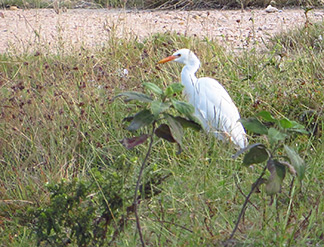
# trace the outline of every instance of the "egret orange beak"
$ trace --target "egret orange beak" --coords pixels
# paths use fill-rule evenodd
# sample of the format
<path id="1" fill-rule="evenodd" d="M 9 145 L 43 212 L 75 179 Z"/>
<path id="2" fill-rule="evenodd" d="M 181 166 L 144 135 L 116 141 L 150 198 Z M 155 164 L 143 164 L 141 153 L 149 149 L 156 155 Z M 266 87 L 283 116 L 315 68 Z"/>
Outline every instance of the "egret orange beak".
<path id="1" fill-rule="evenodd" d="M 177 58 L 178 57 L 173 55 L 168 57 L 167 57 L 159 61 L 158 64 L 165 63 L 173 60 Z"/>

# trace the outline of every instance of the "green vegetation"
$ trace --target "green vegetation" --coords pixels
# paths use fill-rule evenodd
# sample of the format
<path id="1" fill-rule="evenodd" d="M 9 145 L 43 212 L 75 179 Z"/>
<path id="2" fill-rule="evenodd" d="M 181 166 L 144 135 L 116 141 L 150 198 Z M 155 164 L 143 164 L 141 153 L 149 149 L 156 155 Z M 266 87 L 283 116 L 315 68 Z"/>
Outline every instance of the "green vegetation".
<path id="1" fill-rule="evenodd" d="M 30 54 L 0 54 L 0 61 L 0 164 L 0 240 L 6 246 L 72 246 L 136 246 L 140 244 L 134 213 L 134 191 L 140 169 L 149 145 L 149 140 L 127 151 L 120 140 L 148 133 L 149 125 L 131 133 L 126 129 L 129 123 L 123 122 L 124 118 L 142 110 L 144 105 L 132 101 L 125 103 L 122 98 L 113 99 L 117 94 L 129 91 L 142 92 L 151 95 L 152 83 L 164 90 L 174 82 L 179 82 L 180 67 L 174 64 L 160 66 L 155 63 L 178 48 L 186 47 L 191 49 L 201 58 L 202 68 L 197 74 L 217 78 L 229 92 L 244 118 L 264 116 L 260 119 L 270 130 L 276 121 L 270 121 L 264 112 L 270 112 L 273 119 L 289 119 L 305 126 L 309 134 L 293 134 L 288 137 L 274 135 L 272 140 L 260 135 L 250 132 L 250 143 L 283 144 L 293 147 L 293 151 L 286 147 L 276 149 L 276 156 L 292 155 L 295 151 L 306 162 L 306 169 L 302 183 L 290 175 L 281 181 L 281 192 L 271 197 L 267 193 L 268 189 L 262 184 L 257 194 L 253 192 L 234 238 L 239 246 L 314 246 L 323 244 L 324 212 L 323 188 L 324 184 L 323 101 L 324 59 L 323 40 L 319 35 L 324 32 L 324 24 L 316 24 L 275 37 L 266 50 L 253 49 L 232 54 L 212 40 L 185 37 L 174 34 L 160 34 L 147 38 L 144 42 L 112 38 L 103 49 L 93 51 L 81 49 L 70 55 L 45 55 L 41 52 Z M 249 167 L 243 165 L 243 154 L 234 160 L 232 156 L 236 151 L 231 144 L 221 142 L 200 132 L 185 128 L 180 155 L 177 145 L 157 138 L 153 140 L 152 151 L 141 179 L 138 209 L 144 241 L 151 246 L 219 246 L 221 242 L 229 238 L 251 186 L 261 174 L 263 167 L 257 164 Z M 176 94 L 175 99 L 183 100 L 181 95 Z M 288 120 L 282 125 L 289 126 Z"/>

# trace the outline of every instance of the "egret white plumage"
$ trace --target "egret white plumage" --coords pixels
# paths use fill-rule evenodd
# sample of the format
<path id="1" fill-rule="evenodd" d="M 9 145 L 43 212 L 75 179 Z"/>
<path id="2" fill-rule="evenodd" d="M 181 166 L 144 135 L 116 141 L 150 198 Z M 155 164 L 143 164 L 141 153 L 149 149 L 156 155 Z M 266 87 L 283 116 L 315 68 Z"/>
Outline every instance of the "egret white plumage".
<path id="1" fill-rule="evenodd" d="M 246 133 L 242 125 L 238 120 L 241 118 L 237 108 L 228 93 L 220 83 L 214 79 L 206 77 L 200 78 L 199 79 L 194 75 L 200 66 L 200 61 L 194 53 L 188 49 L 180 49 L 172 55 L 161 60 L 157 63 L 165 63 L 171 61 L 179 62 L 185 65 L 182 70 L 181 75 L 181 81 L 184 86 L 184 92 L 188 99 L 189 103 L 195 107 L 195 116 L 200 120 L 202 125 L 206 132 L 212 132 L 218 139 L 225 140 L 229 140 L 242 149 L 247 146 L 247 142 Z"/>

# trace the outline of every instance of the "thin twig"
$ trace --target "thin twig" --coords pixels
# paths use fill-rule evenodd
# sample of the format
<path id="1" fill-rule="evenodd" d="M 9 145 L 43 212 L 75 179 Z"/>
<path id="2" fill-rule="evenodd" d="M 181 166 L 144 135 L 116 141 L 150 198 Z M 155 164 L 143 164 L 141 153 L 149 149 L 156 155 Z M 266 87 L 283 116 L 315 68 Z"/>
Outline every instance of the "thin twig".
<path id="1" fill-rule="evenodd" d="M 140 224 L 140 220 L 138 214 L 137 207 L 138 209 L 138 198 L 137 200 L 138 195 L 138 191 L 140 184 L 141 179 L 146 163 L 151 152 L 151 151 L 153 144 L 153 138 L 155 130 L 155 122 L 153 122 L 153 126 L 151 135 L 150 136 L 150 141 L 149 145 L 148 150 L 144 159 L 141 166 L 137 181 L 135 189 L 134 198 L 134 214 L 135 212 L 137 230 L 138 230 L 142 247 L 145 247 L 145 245 L 142 233 Z"/>
<path id="2" fill-rule="evenodd" d="M 193 233 L 193 231 L 186 227 L 182 225 L 169 221 L 161 220 L 159 220 L 149 219 L 154 222 L 158 222 L 162 224 L 168 224 L 173 225 L 187 231 L 191 233 Z"/>
<path id="3" fill-rule="evenodd" d="M 237 188 L 241 194 L 245 199 L 247 197 L 242 190 L 239 185 L 236 178 L 234 178 L 234 182 L 235 182 Z M 253 204 L 249 199 L 248 202 L 257 210 L 258 210 L 257 206 Z"/>
<path id="4" fill-rule="evenodd" d="M 241 218 L 243 215 L 245 211 L 247 205 L 252 194 L 257 187 L 261 181 L 266 171 L 267 167 L 267 165 L 264 167 L 261 174 L 254 184 L 252 186 L 251 190 L 248 195 L 247 195 L 241 210 L 234 228 L 228 240 L 228 241 L 233 239 L 233 237 L 235 234 L 238 228 L 238 226 L 240 222 Z"/>
<path id="5" fill-rule="evenodd" d="M 118 225 L 116 228 L 114 233 L 113 234 L 112 238 L 108 244 L 108 246 L 112 245 L 112 244 L 116 239 L 125 226 L 126 226 L 131 214 L 135 212 L 134 201 L 131 205 L 126 208 L 126 215 L 122 215 Z M 140 191 L 144 190 L 145 199 L 151 198 L 150 197 L 150 196 L 159 194 L 160 192 L 161 194 L 161 190 L 153 190 L 153 194 L 148 194 L 147 191 L 148 190 L 147 186 L 143 185 L 140 185 L 139 188 Z M 165 179 L 169 177 L 169 175 L 167 175 L 165 176 L 156 180 L 153 181 L 155 181 L 154 184 L 158 185 L 162 183 Z M 139 201 L 141 200 L 136 200 Z"/>

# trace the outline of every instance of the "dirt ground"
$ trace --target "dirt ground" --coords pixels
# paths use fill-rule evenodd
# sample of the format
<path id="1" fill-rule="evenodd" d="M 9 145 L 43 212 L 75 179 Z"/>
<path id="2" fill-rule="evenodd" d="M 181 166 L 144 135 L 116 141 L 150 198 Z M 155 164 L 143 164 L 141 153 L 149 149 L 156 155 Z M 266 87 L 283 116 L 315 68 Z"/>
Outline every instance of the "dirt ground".
<path id="1" fill-rule="evenodd" d="M 267 13 L 264 9 L 243 11 L 237 10 L 179 11 L 134 11 L 99 9 L 75 9 L 57 14 L 53 9 L 39 9 L 19 10 L 0 10 L 0 53 L 11 52 L 28 52 L 41 49 L 52 52 L 59 51 L 68 51 L 81 46 L 88 48 L 100 46 L 113 36 L 124 37 L 131 37 L 135 36 L 140 40 L 155 33 L 173 31 L 187 35 L 196 35 L 202 37 L 206 36 L 211 39 L 216 39 L 232 49 L 238 49 L 252 44 L 256 41 L 261 42 L 276 33 L 285 30 L 304 25 L 305 17 L 303 10 L 297 9 L 284 9 L 274 13 Z M 312 22 L 324 20 L 324 9 L 311 10 L 308 15 Z"/>

